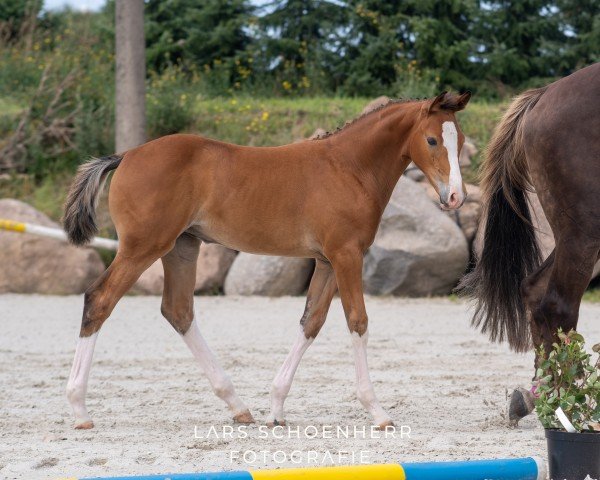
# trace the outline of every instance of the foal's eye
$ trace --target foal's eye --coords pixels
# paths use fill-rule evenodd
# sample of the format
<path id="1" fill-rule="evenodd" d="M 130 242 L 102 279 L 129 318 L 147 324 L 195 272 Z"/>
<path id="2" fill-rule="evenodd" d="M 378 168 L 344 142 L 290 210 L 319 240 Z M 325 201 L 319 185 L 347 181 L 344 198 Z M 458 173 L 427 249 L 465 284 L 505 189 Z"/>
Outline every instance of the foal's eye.
<path id="1" fill-rule="evenodd" d="M 436 139 L 432 137 L 428 137 L 427 140 L 428 144 L 432 146 L 438 145 Z"/>

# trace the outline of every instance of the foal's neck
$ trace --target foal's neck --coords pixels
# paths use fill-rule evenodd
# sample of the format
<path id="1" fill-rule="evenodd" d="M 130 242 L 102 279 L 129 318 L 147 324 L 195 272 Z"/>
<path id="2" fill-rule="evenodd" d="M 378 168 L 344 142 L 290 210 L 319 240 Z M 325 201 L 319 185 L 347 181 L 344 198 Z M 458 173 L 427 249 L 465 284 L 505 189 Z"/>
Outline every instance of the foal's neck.
<path id="1" fill-rule="evenodd" d="M 419 116 L 422 102 L 393 103 L 358 120 L 333 137 L 332 141 L 345 162 L 353 167 L 364 180 L 363 184 L 368 188 L 373 198 L 377 198 L 382 208 L 388 203 L 394 188 L 402 174 L 410 162 L 409 141 L 412 129 Z"/>

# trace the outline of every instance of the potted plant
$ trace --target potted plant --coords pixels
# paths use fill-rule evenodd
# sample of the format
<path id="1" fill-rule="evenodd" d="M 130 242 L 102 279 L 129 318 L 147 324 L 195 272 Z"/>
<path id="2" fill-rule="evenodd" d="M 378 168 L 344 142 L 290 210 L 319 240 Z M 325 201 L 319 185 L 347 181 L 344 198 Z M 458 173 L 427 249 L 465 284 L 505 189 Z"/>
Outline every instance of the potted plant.
<path id="1" fill-rule="evenodd" d="M 553 344 L 553 349 L 547 357 L 542 348 L 538 353 L 542 360 L 537 371 L 539 383 L 535 408 L 539 419 L 544 427 L 547 443 L 550 478 L 554 480 L 583 480 L 588 476 L 593 479 L 600 479 L 600 357 L 593 361 L 592 355 L 585 351 L 583 337 L 575 331 L 565 333 L 559 330 L 558 335 L 558 342 Z M 600 343 L 592 348 L 596 354 L 600 353 Z"/>

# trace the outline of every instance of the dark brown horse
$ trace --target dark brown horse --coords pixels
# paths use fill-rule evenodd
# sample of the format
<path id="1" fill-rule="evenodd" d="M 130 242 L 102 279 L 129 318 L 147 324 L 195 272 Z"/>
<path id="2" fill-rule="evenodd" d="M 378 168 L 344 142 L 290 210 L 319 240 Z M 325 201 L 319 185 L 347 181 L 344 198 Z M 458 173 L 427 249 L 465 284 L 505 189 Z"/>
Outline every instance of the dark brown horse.
<path id="1" fill-rule="evenodd" d="M 590 281 L 600 250 L 600 64 L 594 64 L 545 87 L 527 91 L 513 101 L 497 128 L 488 148 L 483 170 L 484 218 L 485 226 L 483 248 L 474 270 L 462 280 L 461 288 L 478 301 L 473 322 L 494 341 L 507 340 L 513 349 L 520 352 L 543 345 L 549 353 L 558 328 L 568 331 L 576 328 L 582 296 Z M 525 193 L 532 186 L 535 190 L 553 232 L 556 246 L 553 251 L 542 263 Z M 519 390 L 512 398 L 511 416 L 514 421 L 533 407 Z"/>
<path id="2" fill-rule="evenodd" d="M 92 160 L 80 168 L 67 200 L 64 223 L 70 241 L 84 245 L 96 232 L 94 217 L 97 195 L 109 171 L 116 169 L 110 188 L 109 207 L 119 238 L 119 249 L 111 266 L 86 292 L 81 331 L 66 392 L 75 414 L 76 429 L 94 426 L 84 404 L 96 335 L 120 298 L 152 263 L 161 257 L 165 271 L 162 313 L 192 350 L 217 396 L 226 402 L 238 422 L 250 422 L 254 419 L 206 344 L 194 319 L 193 302 L 196 262 L 201 242 L 214 242 L 245 252 L 316 258 L 316 264 L 296 342 L 274 380 L 271 393 L 270 424 L 284 424 L 283 408 L 297 365 L 323 325 L 334 293 L 339 290 L 354 348 L 358 398 L 381 428 L 393 423 L 376 398 L 367 368 L 367 316 L 363 299 L 362 278 L 363 255 L 373 241 L 385 207 L 402 172 L 412 160 L 421 168 L 440 196 L 440 203 L 447 208 L 458 209 L 466 198 L 457 159 L 464 140 L 454 114 L 465 107 L 471 95 L 452 96 L 444 93 L 431 100 L 390 103 L 326 138 L 278 147 L 260 148 L 236 146 L 191 135 L 174 135 L 158 139 L 119 155 Z"/>

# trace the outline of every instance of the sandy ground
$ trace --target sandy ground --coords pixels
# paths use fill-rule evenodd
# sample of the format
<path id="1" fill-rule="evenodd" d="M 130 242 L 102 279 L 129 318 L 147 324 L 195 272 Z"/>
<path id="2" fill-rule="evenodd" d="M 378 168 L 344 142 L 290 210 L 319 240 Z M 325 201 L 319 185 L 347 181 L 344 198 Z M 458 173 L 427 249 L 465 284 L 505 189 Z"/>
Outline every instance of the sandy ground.
<path id="1" fill-rule="evenodd" d="M 82 297 L 55 297 L 0 295 L 0 478 L 44 478 L 222 470 L 277 467 L 299 461 L 312 464 L 409 461 L 545 455 L 544 432 L 531 415 L 516 430 L 506 427 L 506 391 L 517 385 L 527 385 L 532 373 L 532 355 L 511 354 L 506 346 L 493 345 L 469 327 L 467 306 L 446 300 L 366 299 L 370 319 L 370 360 L 373 383 L 381 401 L 399 426 L 410 427 L 410 437 L 371 438 L 369 419 L 354 395 L 354 377 L 350 341 L 339 300 L 335 300 L 327 323 L 300 366 L 287 405 L 287 420 L 296 429 L 278 439 L 258 428 L 268 415 L 270 383 L 293 341 L 305 299 L 299 298 L 259 298 L 197 297 L 195 306 L 206 338 L 232 378 L 241 397 L 247 402 L 260 424 L 230 438 L 222 434 L 232 424 L 225 406 L 214 396 L 182 341 L 160 315 L 158 297 L 125 297 L 106 324 L 99 337 L 88 393 L 88 405 L 97 427 L 89 431 L 75 431 L 64 391 L 79 327 Z M 600 305 L 583 305 L 579 330 L 592 342 L 600 340 Z M 348 427 L 350 439 L 333 429 L 332 439 L 326 426 Z M 319 428 L 318 438 L 303 438 L 314 434 L 314 427 Z"/>

